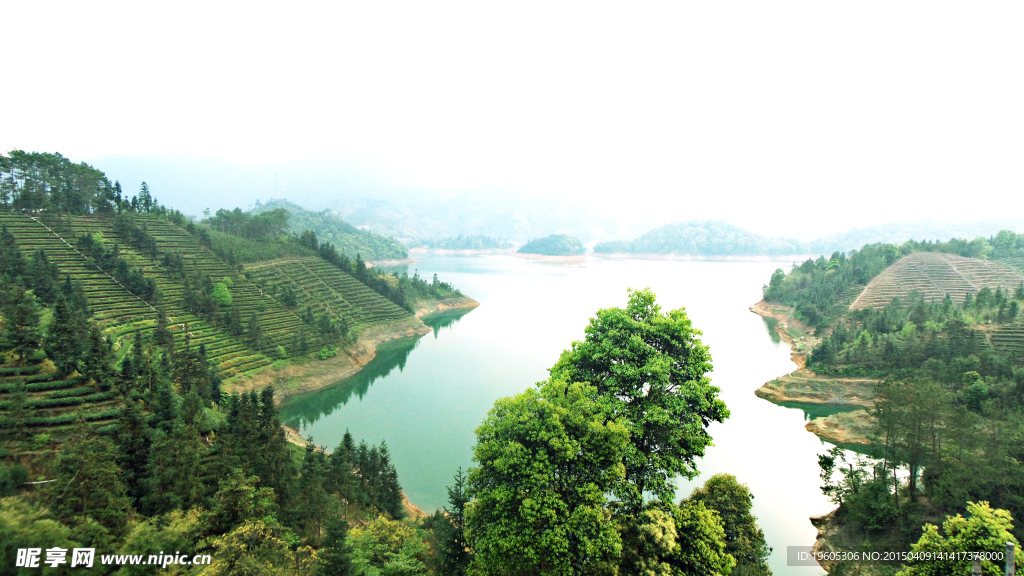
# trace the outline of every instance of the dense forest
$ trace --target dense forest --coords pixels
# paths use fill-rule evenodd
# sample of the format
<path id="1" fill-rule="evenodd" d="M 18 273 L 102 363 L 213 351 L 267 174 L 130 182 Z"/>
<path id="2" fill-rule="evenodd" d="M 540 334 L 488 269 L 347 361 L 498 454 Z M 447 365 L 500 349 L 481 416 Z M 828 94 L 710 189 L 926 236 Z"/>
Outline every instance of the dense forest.
<path id="1" fill-rule="evenodd" d="M 516 253 L 527 254 L 534 254 L 552 256 L 572 256 L 583 255 L 586 250 L 585 246 L 577 239 L 571 236 L 563 234 L 554 234 L 545 237 L 531 240 L 518 249 Z"/>
<path id="2" fill-rule="evenodd" d="M 424 248 L 438 250 L 509 250 L 514 246 L 508 241 L 488 236 L 476 235 L 461 235 L 439 239 L 433 239 L 409 242 L 410 247 L 415 248 Z"/>
<path id="3" fill-rule="evenodd" d="M 317 212 L 307 210 L 292 202 L 282 199 L 272 199 L 263 204 L 258 203 L 251 213 L 256 215 L 283 210 L 289 214 L 287 230 L 297 235 L 307 230 L 312 231 L 323 241 L 332 244 L 339 252 L 349 254 L 359 254 L 370 261 L 393 260 L 402 260 L 408 258 L 408 252 L 403 244 L 392 238 L 373 233 L 368 230 L 356 228 L 328 210 Z"/>
<path id="4" fill-rule="evenodd" d="M 870 280 L 903 257 L 916 252 L 939 252 L 1011 262 L 1024 251 L 1024 236 L 1004 230 L 990 240 L 935 242 L 907 242 L 900 246 L 879 244 L 865 246 L 860 250 L 804 262 L 787 273 L 778 269 L 764 288 L 764 299 L 793 306 L 796 317 L 813 328 L 819 340 L 806 365 L 818 375 L 877 378 L 875 405 L 870 410 L 875 423 L 873 458 L 847 462 L 839 449 L 821 457 L 825 492 L 838 504 L 842 521 L 877 546 L 904 550 L 921 537 L 935 541 L 940 535 L 928 533 L 927 525 L 945 516 L 968 513 L 985 516 L 1019 539 L 1024 535 L 1024 526 L 998 520 L 1000 508 L 1019 520 L 1024 514 L 1024 347 L 1020 310 L 1024 303 L 1024 283 L 1012 291 L 985 287 L 960 301 L 928 299 L 916 292 L 903 301 L 895 298 L 882 308 L 849 309 L 850 301 Z M 907 574 L 925 573 L 909 568 Z"/>

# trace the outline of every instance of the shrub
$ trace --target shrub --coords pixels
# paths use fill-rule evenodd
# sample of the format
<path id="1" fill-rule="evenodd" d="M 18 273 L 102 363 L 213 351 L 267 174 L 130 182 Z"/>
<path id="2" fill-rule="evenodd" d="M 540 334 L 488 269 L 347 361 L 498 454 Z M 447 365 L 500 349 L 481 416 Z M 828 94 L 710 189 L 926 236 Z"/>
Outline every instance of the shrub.
<path id="1" fill-rule="evenodd" d="M 323 347 L 322 347 L 318 354 L 318 358 L 321 360 L 325 360 L 328 358 L 336 356 L 338 353 L 338 348 L 334 346 L 328 345 Z"/>
<path id="2" fill-rule="evenodd" d="M 232 302 L 232 296 L 228 287 L 225 283 L 218 283 L 214 288 L 212 295 L 213 299 L 221 306 L 230 306 Z"/>

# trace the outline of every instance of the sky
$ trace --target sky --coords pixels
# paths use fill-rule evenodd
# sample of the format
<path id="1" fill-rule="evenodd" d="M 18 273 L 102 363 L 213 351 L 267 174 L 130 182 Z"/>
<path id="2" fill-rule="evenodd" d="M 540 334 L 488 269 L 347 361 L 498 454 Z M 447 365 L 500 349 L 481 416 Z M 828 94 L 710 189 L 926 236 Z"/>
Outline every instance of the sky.
<path id="1" fill-rule="evenodd" d="M 806 236 L 895 220 L 975 220 L 1024 212 L 1024 4 L 1017 2 L 759 2 L 583 3 L 387 3 L 5 3 L 0 48 L 6 56 L 0 150 L 54 151 L 98 166 L 183 158 L 268 176 L 278 166 L 304 169 L 326 183 L 317 195 L 344 195 L 357 182 L 361 194 L 423 199 L 471 195 L 517 194 L 591 206 L 620 218 L 660 223 L 697 218 L 722 218 L 760 232 Z M 266 182 L 253 198 L 268 198 L 277 188 Z M 290 189 L 288 197 L 302 203 L 302 189 Z"/>

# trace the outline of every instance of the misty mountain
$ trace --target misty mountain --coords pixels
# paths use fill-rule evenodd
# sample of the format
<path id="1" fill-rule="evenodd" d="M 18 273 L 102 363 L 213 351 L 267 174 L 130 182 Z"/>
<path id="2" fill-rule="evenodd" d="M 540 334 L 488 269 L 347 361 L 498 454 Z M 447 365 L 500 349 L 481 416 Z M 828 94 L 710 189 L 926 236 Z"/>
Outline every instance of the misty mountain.
<path id="1" fill-rule="evenodd" d="M 594 248 L 594 253 L 607 253 L 718 256 L 828 255 L 836 251 L 847 252 L 871 243 L 889 243 L 899 245 L 909 240 L 948 240 L 952 238 L 973 239 L 977 237 L 989 238 L 1004 229 L 1017 231 L 1024 228 L 1021 222 L 1010 220 L 990 220 L 979 222 L 953 224 L 928 221 L 916 223 L 896 222 L 854 229 L 811 240 L 771 237 L 754 233 L 721 220 L 692 220 L 658 227 L 634 239 L 600 242 Z"/>

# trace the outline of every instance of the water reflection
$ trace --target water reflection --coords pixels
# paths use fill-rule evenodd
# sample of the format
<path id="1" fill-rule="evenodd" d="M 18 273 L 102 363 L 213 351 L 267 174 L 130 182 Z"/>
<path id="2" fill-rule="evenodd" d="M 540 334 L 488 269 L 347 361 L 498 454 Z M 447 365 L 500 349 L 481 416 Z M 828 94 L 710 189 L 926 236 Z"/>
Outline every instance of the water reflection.
<path id="1" fill-rule="evenodd" d="M 851 412 L 864 409 L 864 407 L 849 405 L 824 404 L 788 401 L 774 402 L 781 406 L 802 410 L 804 414 L 804 421 L 807 422 L 816 418 L 829 416 L 835 414 L 846 412 Z"/>
<path id="2" fill-rule="evenodd" d="M 285 424 L 294 429 L 316 422 L 320 417 L 329 415 L 349 401 L 354 395 L 361 400 L 374 382 L 387 376 L 396 368 L 401 372 L 409 355 L 418 345 L 419 336 L 397 339 L 383 343 L 377 349 L 375 357 L 364 368 L 354 375 L 328 387 L 315 391 L 286 398 L 279 411 Z"/>
<path id="3" fill-rule="evenodd" d="M 354 396 L 361 400 L 375 381 L 386 377 L 396 369 L 402 373 L 409 356 L 419 343 L 420 336 L 392 340 L 378 346 L 375 357 L 359 372 L 334 384 L 319 390 L 286 398 L 281 407 L 280 412 L 286 425 L 295 429 L 314 423 L 322 417 L 329 415 L 341 406 L 345 405 Z M 435 340 L 441 331 L 454 325 L 474 308 L 458 308 L 445 311 L 422 318 L 423 323 L 432 328 Z"/>
<path id="4" fill-rule="evenodd" d="M 464 316 L 474 309 L 472 308 L 455 308 L 438 313 L 426 316 L 421 319 L 428 327 L 432 328 L 435 340 L 442 328 L 450 327 L 456 323 Z"/>
<path id="5" fill-rule="evenodd" d="M 766 327 L 772 342 L 777 344 L 781 343 L 782 339 L 776 330 L 778 323 L 778 319 L 771 317 L 762 316 L 762 319 Z"/>

